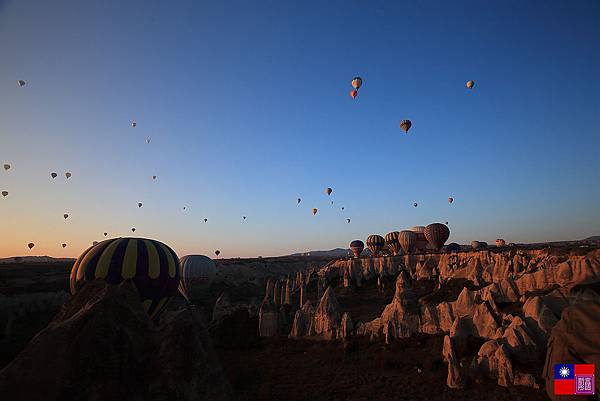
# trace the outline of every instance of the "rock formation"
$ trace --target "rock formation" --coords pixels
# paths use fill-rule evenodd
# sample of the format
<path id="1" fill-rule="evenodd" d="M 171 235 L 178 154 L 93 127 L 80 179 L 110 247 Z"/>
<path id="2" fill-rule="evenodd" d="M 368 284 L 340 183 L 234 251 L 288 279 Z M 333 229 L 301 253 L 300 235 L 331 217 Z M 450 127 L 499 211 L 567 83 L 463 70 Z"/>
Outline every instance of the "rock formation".
<path id="1" fill-rule="evenodd" d="M 0 372 L 0 386 L 4 398 L 12 400 L 62 400 L 66 399 L 89 400 L 108 399 L 151 400 L 232 400 L 232 392 L 213 350 L 209 335 L 196 310 L 186 309 L 164 315 L 158 328 L 152 323 L 142 307 L 135 287 L 127 281 L 118 286 L 107 285 L 103 280 L 89 283 L 65 305 L 46 328 L 39 332 L 18 357 Z"/>

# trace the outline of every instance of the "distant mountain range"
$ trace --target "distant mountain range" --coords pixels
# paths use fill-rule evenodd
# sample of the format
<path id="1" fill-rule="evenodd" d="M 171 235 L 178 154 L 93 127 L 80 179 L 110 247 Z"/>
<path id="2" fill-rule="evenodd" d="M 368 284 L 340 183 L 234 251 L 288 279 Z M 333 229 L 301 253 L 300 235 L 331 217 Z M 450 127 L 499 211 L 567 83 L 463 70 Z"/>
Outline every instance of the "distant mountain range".
<path id="1" fill-rule="evenodd" d="M 312 251 L 300 253 L 296 253 L 289 255 L 285 256 L 303 256 L 324 257 L 328 257 L 339 258 L 344 257 L 350 255 L 350 249 L 336 248 L 335 249 L 318 251 Z"/>
<path id="2" fill-rule="evenodd" d="M 72 258 L 55 258 L 47 256 L 16 256 L 18 257 L 0 258 L 0 265 L 3 264 L 28 263 L 26 264 L 39 263 L 59 263 L 63 262 L 66 263 L 76 261 Z"/>

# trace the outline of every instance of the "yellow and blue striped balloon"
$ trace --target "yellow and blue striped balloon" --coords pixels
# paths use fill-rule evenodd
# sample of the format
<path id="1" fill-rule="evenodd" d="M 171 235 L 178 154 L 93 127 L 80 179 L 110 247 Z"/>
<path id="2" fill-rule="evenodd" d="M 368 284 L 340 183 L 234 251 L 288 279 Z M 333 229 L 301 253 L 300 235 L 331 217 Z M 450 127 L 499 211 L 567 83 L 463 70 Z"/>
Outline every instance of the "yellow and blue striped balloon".
<path id="1" fill-rule="evenodd" d="M 391 250 L 394 255 L 398 255 L 400 251 L 399 235 L 399 231 L 393 231 L 385 235 L 385 245 Z"/>
<path id="2" fill-rule="evenodd" d="M 159 241 L 140 238 L 115 238 L 100 242 L 84 251 L 76 261 L 71 271 L 70 280 L 71 293 L 75 294 L 83 285 L 87 281 L 101 279 L 110 284 L 116 285 L 126 280 L 132 280 L 138 291 L 144 309 L 151 318 L 158 316 L 165 307 L 170 299 L 177 293 L 180 277 L 180 265 L 179 258 L 171 248 Z"/>

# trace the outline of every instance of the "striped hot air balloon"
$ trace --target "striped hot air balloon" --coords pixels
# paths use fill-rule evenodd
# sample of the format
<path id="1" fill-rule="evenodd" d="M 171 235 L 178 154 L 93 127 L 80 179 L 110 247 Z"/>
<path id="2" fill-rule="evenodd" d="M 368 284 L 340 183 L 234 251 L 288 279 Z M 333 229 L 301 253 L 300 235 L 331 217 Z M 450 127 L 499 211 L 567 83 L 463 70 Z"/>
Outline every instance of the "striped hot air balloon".
<path id="1" fill-rule="evenodd" d="M 386 233 L 385 240 L 385 244 L 390 250 L 393 254 L 394 255 L 398 255 L 400 251 L 399 235 L 399 231 L 394 231 L 387 234 Z"/>
<path id="2" fill-rule="evenodd" d="M 414 226 L 409 230 L 415 232 L 417 236 L 417 241 L 415 246 L 418 250 L 422 251 L 427 249 L 428 242 L 424 234 L 425 228 L 424 226 Z"/>
<path id="3" fill-rule="evenodd" d="M 140 238 L 115 238 L 102 241 L 84 251 L 78 258 L 73 266 L 70 277 L 71 294 L 75 294 L 83 285 L 87 281 L 92 281 L 96 279 L 102 279 L 115 286 L 125 280 L 132 280 L 137 289 L 144 309 L 151 318 L 158 316 L 172 297 L 177 293 L 180 277 L 180 266 L 179 259 L 173 250 L 159 241 Z"/>
<path id="4" fill-rule="evenodd" d="M 354 240 L 350 243 L 350 247 L 353 253 L 355 258 L 359 258 L 361 253 L 364 249 L 364 245 L 363 241 L 359 240 Z"/>
<path id="5" fill-rule="evenodd" d="M 399 233 L 399 242 L 402 248 L 406 254 L 412 253 L 418 243 L 418 233 L 408 230 L 404 230 Z"/>
<path id="6" fill-rule="evenodd" d="M 216 276 L 216 265 L 212 259 L 203 255 L 187 255 L 180 258 L 181 274 L 181 278 L 179 286 L 179 290 L 184 297 L 190 302 L 201 299 L 205 296 L 209 286 Z"/>
<path id="7" fill-rule="evenodd" d="M 439 250 L 443 247 L 444 243 L 448 240 L 450 233 L 449 228 L 445 225 L 441 223 L 432 223 L 426 227 L 424 232 L 425 236 L 429 243 L 434 249 Z"/>
<path id="8" fill-rule="evenodd" d="M 373 256 L 377 256 L 381 251 L 385 245 L 385 241 L 383 237 L 379 235 L 370 235 L 367 239 L 367 246 L 371 252 Z"/>

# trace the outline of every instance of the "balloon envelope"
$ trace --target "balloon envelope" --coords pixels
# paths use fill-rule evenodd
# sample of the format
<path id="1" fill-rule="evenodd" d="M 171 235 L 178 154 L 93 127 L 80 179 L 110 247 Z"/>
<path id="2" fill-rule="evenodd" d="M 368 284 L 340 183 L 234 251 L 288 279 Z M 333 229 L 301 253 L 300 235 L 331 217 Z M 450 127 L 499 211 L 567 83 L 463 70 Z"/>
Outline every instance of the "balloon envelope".
<path id="1" fill-rule="evenodd" d="M 351 90 L 350 92 L 350 96 L 354 99 L 356 98 L 358 93 L 357 90 Z"/>
<path id="2" fill-rule="evenodd" d="M 57 177 L 57 173 L 53 172 L 52 171 L 51 176 L 53 179 Z"/>
<path id="3" fill-rule="evenodd" d="M 31 249 L 36 245 L 33 243 L 28 243 L 28 248 Z"/>
<path id="4" fill-rule="evenodd" d="M 394 255 L 398 255 L 400 251 L 399 233 L 398 231 L 394 231 L 387 234 L 386 233 L 385 240 L 385 245 L 391 250 Z"/>
<path id="5" fill-rule="evenodd" d="M 448 198 L 448 203 L 453 203 L 453 200 L 455 200 L 451 197 Z"/>
<path id="6" fill-rule="evenodd" d="M 318 209 L 317 208 L 313 208 L 312 210 L 312 214 L 315 215 L 317 214 Z"/>
<path id="7" fill-rule="evenodd" d="M 362 78 L 361 78 L 357 76 L 353 78 L 351 83 L 353 88 L 356 90 L 358 90 L 362 85 Z"/>
<path id="8" fill-rule="evenodd" d="M 17 80 L 17 82 L 19 86 L 20 87 L 21 87 L 25 86 L 26 82 L 23 80 Z"/>
<path id="9" fill-rule="evenodd" d="M 65 176 L 67 179 L 71 177 L 73 175 L 69 172 L 67 172 L 66 171 Z"/>
<path id="10" fill-rule="evenodd" d="M 10 169 L 11 168 L 10 164 L 4 164 L 3 166 L 6 171 Z"/>
<path id="11" fill-rule="evenodd" d="M 418 241 L 418 234 L 415 232 L 407 230 L 404 230 L 399 233 L 399 242 L 402 248 L 406 254 L 411 254 L 417 245 Z"/>
<path id="12" fill-rule="evenodd" d="M 190 302 L 204 298 L 207 294 L 208 289 L 211 283 L 216 278 L 216 266 L 213 260 L 206 256 L 202 255 L 185 255 L 180 260 L 181 272 L 180 279 L 179 290 L 186 299 Z"/>
<path id="13" fill-rule="evenodd" d="M 3 197 L 5 197 L 9 194 L 8 191 L 3 191 L 1 192 Z"/>
<path id="14" fill-rule="evenodd" d="M 402 120 L 400 123 L 400 127 L 406 134 L 409 131 L 412 125 L 411 121 L 409 120 Z"/>
<path id="15" fill-rule="evenodd" d="M 425 228 L 424 232 L 425 236 L 429 243 L 433 248 L 437 250 L 441 249 L 449 237 L 450 233 L 449 228 L 445 225 L 441 223 L 432 223 Z"/>
<path id="16" fill-rule="evenodd" d="M 219 256 L 220 252 L 220 250 L 215 250 L 216 257 L 217 256 Z"/>
<path id="17" fill-rule="evenodd" d="M 85 283 L 98 279 L 105 280 L 108 284 L 117 285 L 126 280 L 131 280 L 137 289 L 144 310 L 152 317 L 158 316 L 172 297 L 177 293 L 180 279 L 180 266 L 179 259 L 174 251 L 166 245 L 156 240 L 137 238 L 116 238 L 102 241 L 84 251 L 74 263 L 70 276 L 70 286 L 72 295 L 77 293 Z"/>
<path id="18" fill-rule="evenodd" d="M 363 241 L 359 240 L 355 240 L 350 243 L 350 247 L 353 253 L 356 258 L 360 257 L 360 255 L 364 249 L 364 245 Z"/>
<path id="19" fill-rule="evenodd" d="M 377 256 L 383 248 L 385 244 L 385 241 L 383 237 L 379 235 L 370 235 L 367 239 L 367 246 L 371 252 L 373 256 Z"/>
<path id="20" fill-rule="evenodd" d="M 468 89 L 472 89 L 473 88 L 475 83 L 474 82 L 473 80 L 470 80 L 466 82 L 466 86 Z"/>
<path id="21" fill-rule="evenodd" d="M 329 187 L 325 189 L 325 193 L 328 195 L 330 195 L 332 192 L 332 188 Z"/>

